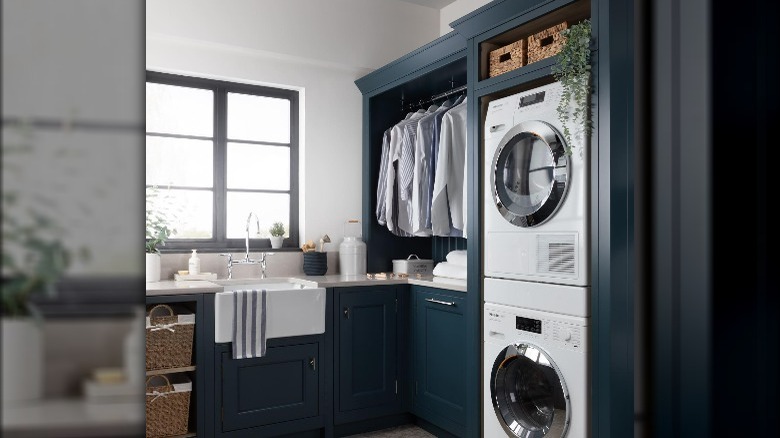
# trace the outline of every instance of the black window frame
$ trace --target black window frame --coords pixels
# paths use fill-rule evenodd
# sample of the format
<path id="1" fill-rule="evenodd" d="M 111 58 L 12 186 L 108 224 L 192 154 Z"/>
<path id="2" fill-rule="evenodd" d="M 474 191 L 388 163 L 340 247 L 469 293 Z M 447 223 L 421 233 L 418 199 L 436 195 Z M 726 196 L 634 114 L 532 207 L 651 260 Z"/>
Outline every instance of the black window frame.
<path id="1" fill-rule="evenodd" d="M 194 248 L 202 252 L 217 252 L 225 250 L 245 250 L 245 238 L 227 238 L 227 141 L 243 143 L 286 147 L 290 148 L 290 190 L 236 189 L 230 190 L 258 193 L 290 193 L 288 235 L 281 249 L 298 250 L 299 242 L 299 91 L 293 90 L 151 71 L 146 71 L 146 83 L 153 83 L 210 90 L 214 92 L 214 128 L 213 137 L 161 133 L 145 131 L 145 136 L 152 136 L 213 141 L 213 188 L 209 189 L 184 186 L 171 186 L 172 189 L 203 190 L 214 190 L 213 208 L 212 239 L 168 239 L 164 246 L 159 249 L 163 252 L 187 252 Z M 236 93 L 286 99 L 290 101 L 290 144 L 282 143 L 227 139 L 227 93 Z M 270 238 L 250 238 L 249 249 L 271 249 Z M 147 188 L 154 186 L 146 184 Z"/>

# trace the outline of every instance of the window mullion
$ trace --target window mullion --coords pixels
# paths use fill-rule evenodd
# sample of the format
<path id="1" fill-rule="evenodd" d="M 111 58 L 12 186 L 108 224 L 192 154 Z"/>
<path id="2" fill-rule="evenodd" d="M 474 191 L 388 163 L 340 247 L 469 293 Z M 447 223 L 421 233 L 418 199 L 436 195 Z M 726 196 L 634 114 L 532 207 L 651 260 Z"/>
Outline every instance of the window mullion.
<path id="1" fill-rule="evenodd" d="M 214 218 L 215 234 L 217 242 L 226 243 L 226 220 L 227 216 L 226 207 L 226 183 L 227 161 L 227 93 L 224 87 L 218 87 L 215 91 L 215 109 L 214 114 L 215 132 L 214 165 L 214 195 L 215 199 L 214 214 Z"/>

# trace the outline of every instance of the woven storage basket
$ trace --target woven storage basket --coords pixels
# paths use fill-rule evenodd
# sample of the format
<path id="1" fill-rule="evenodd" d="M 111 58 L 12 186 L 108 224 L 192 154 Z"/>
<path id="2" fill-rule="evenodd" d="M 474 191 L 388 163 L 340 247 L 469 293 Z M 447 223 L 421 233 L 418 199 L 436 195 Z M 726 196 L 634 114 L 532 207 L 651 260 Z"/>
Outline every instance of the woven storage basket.
<path id="1" fill-rule="evenodd" d="M 165 375 L 149 377 L 146 382 L 146 437 L 161 437 L 183 435 L 188 432 L 189 409 L 191 392 L 191 383 L 187 382 L 177 389 Z M 164 379 L 164 384 L 152 385 L 152 379 Z"/>
<path id="2" fill-rule="evenodd" d="M 176 315 L 169 305 L 162 304 L 153 307 L 149 312 L 146 325 L 146 370 L 156 370 L 191 366 L 192 346 L 194 331 L 194 315 Z M 155 316 L 154 313 L 159 309 L 166 309 L 170 315 L 164 316 Z"/>
<path id="3" fill-rule="evenodd" d="M 489 52 L 489 77 L 493 77 L 516 69 L 522 67 L 525 63 L 526 50 L 525 47 L 525 39 L 523 39 Z"/>
<path id="4" fill-rule="evenodd" d="M 566 21 L 544 30 L 528 37 L 528 44 L 527 65 L 555 55 L 560 52 L 565 41 L 561 32 L 569 27 Z"/>

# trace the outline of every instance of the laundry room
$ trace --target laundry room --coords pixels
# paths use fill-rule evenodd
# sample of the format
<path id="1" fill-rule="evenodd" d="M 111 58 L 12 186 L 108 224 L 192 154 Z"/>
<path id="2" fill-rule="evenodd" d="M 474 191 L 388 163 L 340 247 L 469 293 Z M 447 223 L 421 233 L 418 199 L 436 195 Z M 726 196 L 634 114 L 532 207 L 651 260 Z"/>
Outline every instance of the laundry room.
<path id="1" fill-rule="evenodd" d="M 760 64 L 741 67 L 755 76 L 755 89 L 731 90 L 728 67 L 712 68 L 733 45 L 711 30 L 728 19 L 727 10 L 703 0 L 241 0 L 91 1 L 4 0 L 3 7 L 4 67 L 3 164 L 2 436 L 13 437 L 382 437 L 587 438 L 736 436 L 744 423 L 717 425 L 727 411 L 754 424 L 753 433 L 762 437 L 774 399 L 776 352 L 755 353 L 754 376 L 767 376 L 767 386 L 720 385 L 756 346 L 750 333 L 777 329 L 766 285 L 766 173 L 762 137 L 754 131 L 743 141 L 724 119 L 768 121 L 757 103 L 742 104 L 743 115 L 724 104 L 774 91 Z M 738 185 L 713 173 L 728 167 L 727 151 L 713 146 L 717 137 L 743 146 L 761 164 Z M 725 231 L 726 184 L 736 187 L 758 237 Z M 745 273 L 740 293 L 716 297 L 736 268 Z M 768 43 L 741 33 L 735 39 L 754 51 L 768 50 Z M 28 98 L 36 89 L 48 96 L 62 90 L 64 104 Z M 144 252 L 140 252 L 141 188 L 145 206 Z M 724 245 L 740 247 L 737 259 Z"/>

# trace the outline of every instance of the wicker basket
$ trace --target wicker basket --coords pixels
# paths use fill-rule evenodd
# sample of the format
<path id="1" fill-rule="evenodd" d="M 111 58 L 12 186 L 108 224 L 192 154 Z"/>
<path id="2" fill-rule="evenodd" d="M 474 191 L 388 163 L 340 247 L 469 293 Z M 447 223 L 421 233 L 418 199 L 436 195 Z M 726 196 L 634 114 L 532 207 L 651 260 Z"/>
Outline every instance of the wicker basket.
<path id="1" fill-rule="evenodd" d="M 146 324 L 146 370 L 156 370 L 191 366 L 192 348 L 194 329 L 194 315 L 175 315 L 170 306 L 163 304 L 152 307 L 149 313 Z M 155 316 L 154 313 L 159 309 L 166 309 L 170 315 L 164 316 Z"/>
<path id="2" fill-rule="evenodd" d="M 489 77 L 493 77 L 519 68 L 525 65 L 525 39 L 523 39 L 489 52 Z"/>
<path id="3" fill-rule="evenodd" d="M 560 52 L 565 41 L 561 32 L 569 27 L 566 21 L 544 30 L 528 37 L 528 46 L 527 63 L 529 64 L 555 55 Z"/>
<path id="4" fill-rule="evenodd" d="M 146 437 L 161 437 L 183 435 L 188 432 L 190 397 L 192 387 L 190 382 L 174 385 L 170 381 L 165 375 L 151 376 L 146 380 Z M 152 379 L 164 379 L 164 384 L 152 385 Z"/>

